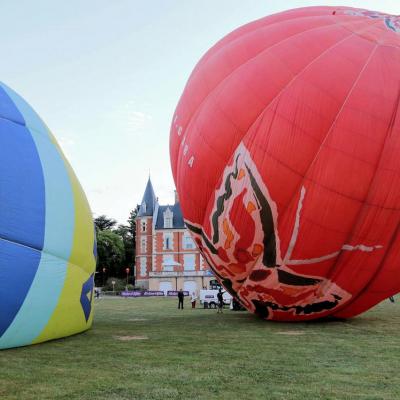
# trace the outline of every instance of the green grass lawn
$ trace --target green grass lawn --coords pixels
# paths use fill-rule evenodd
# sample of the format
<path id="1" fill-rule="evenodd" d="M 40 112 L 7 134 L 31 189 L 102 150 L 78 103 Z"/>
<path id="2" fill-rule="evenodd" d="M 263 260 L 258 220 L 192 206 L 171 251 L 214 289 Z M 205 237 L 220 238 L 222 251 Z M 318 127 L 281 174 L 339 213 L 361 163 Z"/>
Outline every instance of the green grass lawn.
<path id="1" fill-rule="evenodd" d="M 175 299 L 154 298 L 124 299 L 103 298 L 95 302 L 95 322 L 92 330 L 72 337 L 29 347 L 0 351 L 0 399 L 177 399 L 229 399 L 233 400 L 256 399 L 400 399 L 400 301 L 393 304 L 386 301 L 358 318 L 342 322 L 286 323 L 265 322 L 246 312 L 225 311 L 219 316 L 214 310 L 192 309 L 177 310 Z"/>

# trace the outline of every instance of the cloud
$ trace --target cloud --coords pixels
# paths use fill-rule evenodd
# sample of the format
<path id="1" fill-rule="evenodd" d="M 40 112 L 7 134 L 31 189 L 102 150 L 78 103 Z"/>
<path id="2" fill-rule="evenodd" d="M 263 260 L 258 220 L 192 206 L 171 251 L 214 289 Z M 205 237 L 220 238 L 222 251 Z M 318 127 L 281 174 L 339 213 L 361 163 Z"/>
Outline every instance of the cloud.
<path id="1" fill-rule="evenodd" d="M 127 124 L 130 132 L 133 133 L 141 133 L 145 132 L 146 129 L 150 127 L 152 119 L 152 116 L 141 111 L 132 111 L 128 110 L 127 114 Z"/>
<path id="2" fill-rule="evenodd" d="M 115 121 L 122 131 L 129 135 L 134 136 L 138 136 L 143 134 L 147 132 L 151 127 L 153 119 L 152 115 L 151 115 L 142 108 L 148 108 L 148 104 L 143 104 L 139 107 L 136 101 L 130 100 L 123 105 L 113 110 L 109 115 L 110 118 Z"/>

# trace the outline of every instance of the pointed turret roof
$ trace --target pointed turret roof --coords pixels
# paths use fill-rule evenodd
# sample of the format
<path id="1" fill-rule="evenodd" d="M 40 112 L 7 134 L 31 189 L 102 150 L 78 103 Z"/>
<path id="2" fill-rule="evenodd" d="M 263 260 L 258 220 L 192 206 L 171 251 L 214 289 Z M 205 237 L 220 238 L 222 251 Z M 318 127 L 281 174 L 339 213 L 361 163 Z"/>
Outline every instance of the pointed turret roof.
<path id="1" fill-rule="evenodd" d="M 139 210 L 138 215 L 138 217 L 147 216 L 153 216 L 154 211 L 155 209 L 156 201 L 157 201 L 151 181 L 150 177 L 149 177 L 143 197 Z"/>

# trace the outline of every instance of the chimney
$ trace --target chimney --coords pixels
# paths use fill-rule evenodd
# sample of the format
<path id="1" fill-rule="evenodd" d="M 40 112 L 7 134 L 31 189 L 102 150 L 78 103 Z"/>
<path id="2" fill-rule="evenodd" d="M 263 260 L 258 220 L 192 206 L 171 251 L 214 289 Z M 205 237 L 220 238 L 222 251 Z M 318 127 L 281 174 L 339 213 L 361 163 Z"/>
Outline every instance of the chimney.
<path id="1" fill-rule="evenodd" d="M 175 198 L 175 203 L 176 205 L 179 201 L 179 197 L 177 191 L 178 190 L 174 190 Z"/>

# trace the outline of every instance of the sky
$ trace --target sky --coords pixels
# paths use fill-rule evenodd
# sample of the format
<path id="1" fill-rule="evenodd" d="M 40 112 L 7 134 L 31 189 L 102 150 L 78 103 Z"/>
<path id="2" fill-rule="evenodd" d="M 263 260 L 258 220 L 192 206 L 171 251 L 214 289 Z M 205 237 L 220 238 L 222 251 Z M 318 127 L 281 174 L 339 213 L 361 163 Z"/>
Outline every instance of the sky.
<path id="1" fill-rule="evenodd" d="M 364 8 L 400 15 L 400 0 L 327 1 L 297 0 L 113 0 L 0 0 L 0 48 L 2 52 L 0 67 L 0 80 L 22 95 L 40 115 L 57 139 L 81 182 L 95 216 L 104 214 L 125 224 L 131 210 L 140 202 L 149 176 L 161 204 L 174 203 L 174 185 L 169 162 L 169 129 L 174 110 L 192 70 L 203 54 L 221 38 L 239 26 L 264 16 L 292 8 L 317 5 L 344 5 Z"/>

